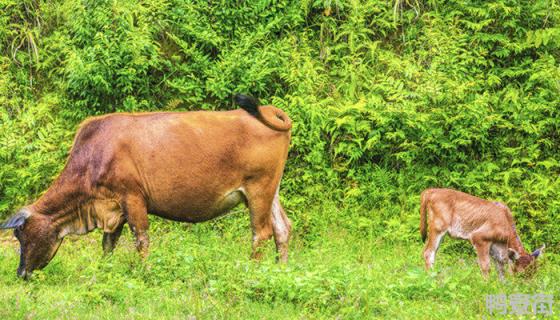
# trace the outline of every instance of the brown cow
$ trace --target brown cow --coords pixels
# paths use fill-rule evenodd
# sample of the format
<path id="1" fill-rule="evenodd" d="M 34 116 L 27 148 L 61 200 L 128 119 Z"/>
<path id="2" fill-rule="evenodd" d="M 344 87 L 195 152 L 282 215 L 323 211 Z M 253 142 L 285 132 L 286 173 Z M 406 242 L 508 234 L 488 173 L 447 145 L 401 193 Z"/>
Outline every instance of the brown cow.
<path id="1" fill-rule="evenodd" d="M 430 269 L 435 261 L 435 256 L 442 238 L 447 233 L 454 238 L 469 240 L 473 245 L 477 253 L 479 265 L 484 276 L 487 277 L 490 269 L 490 256 L 495 259 L 500 278 L 503 278 L 504 265 L 513 260 L 513 272 L 520 272 L 524 270 L 536 260 L 543 250 L 544 246 L 530 254 L 525 250 L 517 234 L 514 221 L 510 209 L 502 203 L 484 200 L 465 193 L 449 189 L 427 189 L 421 193 L 420 222 L 420 231 L 424 242 L 427 234 L 426 228 L 428 223 L 429 227 L 428 239 L 423 253 L 426 269 Z"/>
<path id="2" fill-rule="evenodd" d="M 216 218 L 243 201 L 249 206 L 253 236 L 253 258 L 260 258 L 259 246 L 274 235 L 280 262 L 286 262 L 291 224 L 279 200 L 279 186 L 287 156 L 290 139 L 291 120 L 283 111 L 273 106 L 261 106 L 255 98 L 238 95 L 235 100 L 243 109 L 230 111 L 162 112 L 133 114 L 117 113 L 88 119 L 79 128 L 64 169 L 46 192 L 34 203 L 22 209 L 4 224 L 0 228 L 13 228 L 21 246 L 20 264 L 16 274 L 27 279 L 33 270 L 45 267 L 55 254 L 66 234 L 85 234 L 96 228 L 103 228 L 103 249 L 107 253 L 112 251 L 121 233 L 124 223 L 128 223 L 136 238 L 136 246 L 142 257 L 148 254 L 148 212 L 167 219 L 196 223 Z"/>

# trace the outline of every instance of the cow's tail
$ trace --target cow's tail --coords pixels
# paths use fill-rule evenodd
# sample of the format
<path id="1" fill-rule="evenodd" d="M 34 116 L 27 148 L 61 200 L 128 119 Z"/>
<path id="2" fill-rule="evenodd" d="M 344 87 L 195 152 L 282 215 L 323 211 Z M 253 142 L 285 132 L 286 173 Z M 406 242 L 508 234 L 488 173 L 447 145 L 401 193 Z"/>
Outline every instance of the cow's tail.
<path id="1" fill-rule="evenodd" d="M 422 192 L 421 196 L 420 215 L 420 231 L 423 243 L 424 242 L 425 242 L 427 235 L 427 210 L 428 198 L 429 198 L 427 190 L 423 192 Z"/>
<path id="2" fill-rule="evenodd" d="M 265 124 L 271 128 L 275 130 L 282 131 L 286 131 L 290 130 L 292 126 L 292 122 L 288 115 L 282 110 L 273 106 L 262 106 L 257 98 L 252 97 L 247 95 L 237 94 L 235 97 L 235 102 L 242 108 L 260 120 Z"/>

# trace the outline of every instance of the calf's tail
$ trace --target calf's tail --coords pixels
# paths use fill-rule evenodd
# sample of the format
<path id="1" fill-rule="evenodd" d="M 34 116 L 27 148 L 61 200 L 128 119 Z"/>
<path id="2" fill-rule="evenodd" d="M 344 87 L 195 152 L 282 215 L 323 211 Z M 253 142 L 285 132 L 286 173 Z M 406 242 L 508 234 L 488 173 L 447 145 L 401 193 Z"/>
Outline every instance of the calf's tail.
<path id="1" fill-rule="evenodd" d="M 427 235 L 427 216 L 426 218 L 427 212 L 427 206 L 428 198 L 427 193 L 426 191 L 421 194 L 420 216 L 420 231 L 423 243 L 424 242 L 425 242 Z"/>
<path id="2" fill-rule="evenodd" d="M 292 122 L 288 115 L 282 110 L 273 106 L 261 106 L 258 99 L 247 95 L 237 94 L 234 98 L 236 103 L 243 109 L 260 120 L 266 125 L 271 128 L 278 131 L 286 131 L 290 130 L 292 126 Z"/>

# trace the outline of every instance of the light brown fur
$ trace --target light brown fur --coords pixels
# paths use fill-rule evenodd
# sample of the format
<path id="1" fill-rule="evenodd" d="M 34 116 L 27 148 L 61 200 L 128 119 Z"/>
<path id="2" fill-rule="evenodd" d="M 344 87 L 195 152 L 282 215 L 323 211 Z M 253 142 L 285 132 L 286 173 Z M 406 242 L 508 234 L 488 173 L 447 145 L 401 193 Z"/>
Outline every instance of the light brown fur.
<path id="1" fill-rule="evenodd" d="M 3 226 L 15 228 L 22 247 L 19 276 L 28 276 L 34 269 L 44 267 L 52 258 L 65 235 L 86 233 L 96 228 L 104 229 L 103 245 L 105 253 L 111 252 L 119 238 L 124 222 L 128 223 L 136 237 L 137 249 L 144 258 L 148 252 L 148 212 L 164 218 L 178 221 L 201 222 L 220 216 L 242 201 L 250 208 L 253 237 L 253 258 L 260 258 L 259 248 L 263 241 L 275 236 L 280 261 L 287 261 L 287 246 L 291 225 L 279 201 L 279 186 L 287 156 L 290 139 L 291 119 L 282 111 L 272 106 L 260 107 L 265 112 L 254 116 L 242 109 L 222 112 L 201 111 L 195 112 L 161 112 L 134 114 L 125 113 L 113 114 L 88 119 L 80 126 L 64 169 L 48 190 L 35 202 L 20 211 L 19 216 L 25 218 L 25 224 L 18 223 L 17 216 Z"/>
<path id="2" fill-rule="evenodd" d="M 449 189 L 426 189 L 421 195 L 420 216 L 420 231 L 423 241 L 427 240 L 423 254 L 425 261 L 426 269 L 430 269 L 435 261 L 435 254 L 444 235 L 448 233 L 451 237 L 470 241 L 476 250 L 478 257 L 478 262 L 484 276 L 487 277 L 490 269 L 490 255 L 496 261 L 499 274 L 503 278 L 504 267 L 510 259 L 514 260 L 513 272 L 520 272 L 532 264 L 540 253 L 542 248 L 532 254 L 526 252 L 517 234 L 510 209 L 502 203 L 484 200 L 465 193 Z"/>

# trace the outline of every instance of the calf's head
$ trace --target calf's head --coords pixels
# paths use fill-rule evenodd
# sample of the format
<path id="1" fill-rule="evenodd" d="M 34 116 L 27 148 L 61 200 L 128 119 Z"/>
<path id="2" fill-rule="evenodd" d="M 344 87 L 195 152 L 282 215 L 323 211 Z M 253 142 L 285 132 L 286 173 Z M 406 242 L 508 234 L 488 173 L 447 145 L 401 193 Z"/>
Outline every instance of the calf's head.
<path id="1" fill-rule="evenodd" d="M 531 270 L 535 270 L 536 266 L 537 258 L 541 255 L 545 248 L 544 244 L 541 248 L 537 249 L 531 254 L 521 254 L 515 250 L 511 248 L 508 249 L 509 253 L 509 257 L 513 262 L 513 272 L 517 273 L 526 271 Z"/>
<path id="2" fill-rule="evenodd" d="M 32 214 L 24 208 L 16 214 L 0 225 L 0 229 L 14 229 L 14 234 L 20 243 L 20 263 L 17 271 L 17 275 L 27 280 L 31 275 L 34 270 L 44 268 L 54 256 L 62 241 L 58 236 L 51 224 L 48 216 L 37 214 Z"/>

